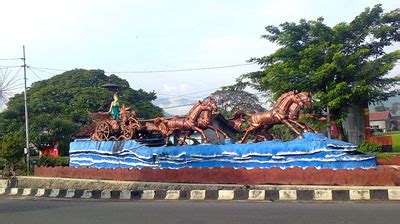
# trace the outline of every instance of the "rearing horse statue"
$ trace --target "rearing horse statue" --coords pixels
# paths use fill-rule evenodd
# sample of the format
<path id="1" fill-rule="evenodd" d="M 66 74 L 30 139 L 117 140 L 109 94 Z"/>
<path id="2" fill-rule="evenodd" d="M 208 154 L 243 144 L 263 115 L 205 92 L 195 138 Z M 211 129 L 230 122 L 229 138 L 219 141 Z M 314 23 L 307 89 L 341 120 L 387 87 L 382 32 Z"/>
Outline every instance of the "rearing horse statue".
<path id="1" fill-rule="evenodd" d="M 221 134 L 226 138 L 230 138 L 230 136 L 225 132 L 217 128 L 216 128 L 212 125 L 213 115 L 219 114 L 217 111 L 217 105 L 215 100 L 211 97 L 210 96 L 207 100 L 208 106 L 209 104 L 212 110 L 206 110 L 202 112 L 197 120 L 197 125 L 200 129 L 204 130 L 211 129 L 215 134 L 218 142 L 221 142 L 221 139 L 220 134 Z M 196 141 L 196 140 L 190 137 L 194 132 L 192 129 L 191 131 L 187 132 L 180 133 L 184 135 L 184 137 L 180 144 L 185 144 L 185 140 L 188 139 L 192 139 L 190 140 Z"/>
<path id="2" fill-rule="evenodd" d="M 176 116 L 170 119 L 160 118 L 156 118 L 154 122 L 155 126 L 159 128 L 161 132 L 166 138 L 166 144 L 168 144 L 170 136 L 174 135 L 179 137 L 181 133 L 192 133 L 195 131 L 199 133 L 204 141 L 205 142 L 211 142 L 205 134 L 203 128 L 199 127 L 198 120 L 201 114 L 206 111 L 211 112 L 217 112 L 217 107 L 214 100 L 210 98 L 204 102 L 200 101 L 189 111 L 188 115 L 184 117 L 180 117 Z"/>
<path id="3" fill-rule="evenodd" d="M 302 134 L 292 125 L 293 123 L 298 126 L 305 129 L 306 125 L 301 125 L 305 123 L 298 123 L 297 119 L 301 107 L 305 106 L 310 107 L 312 103 L 311 94 L 307 92 L 302 92 L 298 93 L 295 91 L 291 91 L 280 96 L 274 105 L 272 110 L 265 112 L 258 112 L 251 115 L 249 123 L 249 126 L 240 142 L 244 143 L 250 133 L 257 135 L 263 130 L 268 130 L 277 124 L 284 124 L 294 132 L 298 137 L 302 138 Z M 293 104 L 298 106 L 292 106 Z"/>

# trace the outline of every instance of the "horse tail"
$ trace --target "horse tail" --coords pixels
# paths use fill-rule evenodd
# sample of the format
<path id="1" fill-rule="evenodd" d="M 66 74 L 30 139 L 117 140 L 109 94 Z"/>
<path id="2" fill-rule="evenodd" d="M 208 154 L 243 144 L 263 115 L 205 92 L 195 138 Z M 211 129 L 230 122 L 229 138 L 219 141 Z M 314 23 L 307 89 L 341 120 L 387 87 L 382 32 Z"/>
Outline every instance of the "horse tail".
<path id="1" fill-rule="evenodd" d="M 233 114 L 232 118 L 228 119 L 229 120 L 235 120 L 239 118 L 244 118 L 246 116 L 250 117 L 253 115 L 243 110 L 239 110 L 237 111 Z"/>
<path id="2" fill-rule="evenodd" d="M 167 121 L 165 118 L 157 117 L 154 121 L 154 126 L 155 124 L 156 128 L 160 130 L 163 135 L 166 135 L 168 132 Z"/>
<path id="3" fill-rule="evenodd" d="M 249 121 L 244 118 L 246 117 L 250 117 L 253 115 L 249 113 L 242 110 L 238 110 L 240 111 L 235 112 L 232 118 L 228 119 L 227 121 L 230 126 L 236 130 L 240 132 L 242 132 L 242 124 L 246 122 L 248 122 Z"/>

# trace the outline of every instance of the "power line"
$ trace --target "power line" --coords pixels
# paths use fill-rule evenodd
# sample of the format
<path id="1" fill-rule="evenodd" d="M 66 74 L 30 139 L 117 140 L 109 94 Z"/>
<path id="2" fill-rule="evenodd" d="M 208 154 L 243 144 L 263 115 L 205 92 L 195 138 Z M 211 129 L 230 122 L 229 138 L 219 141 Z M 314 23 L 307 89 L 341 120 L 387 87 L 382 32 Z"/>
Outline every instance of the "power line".
<path id="1" fill-rule="evenodd" d="M 210 89 L 197 92 L 190 93 L 186 94 L 178 95 L 173 95 L 173 97 L 166 98 L 160 99 L 160 101 L 171 100 L 169 99 L 181 98 L 185 96 L 195 95 L 201 93 L 203 93 L 215 90 L 219 89 L 221 88 L 212 88 L 214 89 Z M 158 95 L 162 95 L 164 94 L 156 93 Z M 196 97 L 200 97 L 202 96 L 198 96 Z M 203 95 L 205 94 L 201 94 Z"/>
<path id="2" fill-rule="evenodd" d="M 58 69 L 52 68 L 41 67 L 29 66 L 34 69 L 48 70 L 55 71 L 59 71 L 64 72 L 69 70 Z"/>
<path id="3" fill-rule="evenodd" d="M 161 103 L 162 105 L 162 102 L 173 99 L 178 99 L 168 103 L 170 103 L 179 102 L 183 100 L 187 100 L 199 98 L 203 98 L 208 96 L 211 94 L 202 94 L 198 96 L 189 97 L 185 97 L 185 96 L 192 95 L 196 94 L 210 91 L 219 89 L 221 88 L 213 88 L 215 89 L 211 89 L 198 92 L 194 93 L 185 94 L 181 95 L 174 95 L 174 97 L 165 98 L 165 97 L 155 101 L 157 102 L 155 103 Z M 259 92 L 255 93 L 251 93 L 257 97 L 259 97 L 264 95 L 266 94 L 262 92 Z M 159 93 L 155 93 L 158 95 L 159 95 Z"/>
<path id="4" fill-rule="evenodd" d="M 42 72 L 53 75 L 58 75 L 55 73 L 51 72 L 40 69 L 33 67 L 28 67 L 34 70 Z"/>
<path id="5" fill-rule="evenodd" d="M 172 98 L 167 98 L 161 99 L 161 100 L 156 102 L 157 104 L 161 104 L 166 103 L 172 104 L 177 102 L 188 101 L 190 100 L 191 101 L 195 99 L 199 99 L 199 100 L 204 98 L 210 95 L 211 94 L 202 94 L 202 95 L 190 97 L 182 97 L 182 98 L 167 102 L 159 102 L 161 101 L 165 101 L 170 99 Z"/>
<path id="6" fill-rule="evenodd" d="M 238 64 L 219 66 L 208 67 L 188 68 L 180 69 L 162 70 L 158 70 L 138 71 L 105 71 L 105 73 L 111 73 L 130 74 L 128 73 L 134 74 L 153 73 L 159 73 L 178 72 L 191 71 L 208 70 L 219 69 L 228 68 L 239 67 L 243 66 L 256 65 L 253 63 L 246 63 L 242 64 Z M 31 68 L 38 69 L 54 71 L 59 71 L 64 72 L 69 70 L 58 69 L 54 68 L 41 67 L 37 67 L 31 66 Z"/>
<path id="7" fill-rule="evenodd" d="M 160 109 L 169 109 L 182 107 L 195 105 L 195 103 L 190 103 L 192 104 L 186 104 L 174 106 L 166 107 Z"/>
<path id="8" fill-rule="evenodd" d="M 0 65 L 0 69 L 15 68 L 19 67 L 23 67 L 24 66 L 18 65 L 10 65 L 4 66 Z"/>
<path id="9" fill-rule="evenodd" d="M 21 60 L 24 58 L 0 58 L 0 60 Z"/>
<path id="10" fill-rule="evenodd" d="M 192 68 L 178 69 L 166 70 L 140 71 L 129 71 L 111 72 L 107 72 L 110 73 L 159 73 L 178 72 L 189 71 L 208 70 L 219 69 L 228 68 L 245 66 L 254 65 L 254 63 L 245 63 L 247 64 L 242 64 L 228 65 L 222 66 L 206 67 Z"/>
<path id="11" fill-rule="evenodd" d="M 32 68 L 28 67 L 28 68 L 39 80 L 43 80 L 42 79 Z"/>

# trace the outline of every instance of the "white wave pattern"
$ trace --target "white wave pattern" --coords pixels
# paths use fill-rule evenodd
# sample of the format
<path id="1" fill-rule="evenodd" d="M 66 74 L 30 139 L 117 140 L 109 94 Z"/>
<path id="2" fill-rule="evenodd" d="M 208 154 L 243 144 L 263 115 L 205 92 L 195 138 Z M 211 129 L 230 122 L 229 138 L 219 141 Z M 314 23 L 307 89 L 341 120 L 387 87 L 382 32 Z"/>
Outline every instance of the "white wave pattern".
<path id="1" fill-rule="evenodd" d="M 266 168 L 275 166 L 280 167 L 292 167 L 290 166 L 306 167 L 310 166 L 324 168 L 332 168 L 339 167 L 347 169 L 376 167 L 375 155 L 357 154 L 353 154 L 357 147 L 349 143 L 328 139 L 324 136 L 307 133 L 304 140 L 297 139 L 289 142 L 276 141 L 245 144 L 212 145 L 206 144 L 194 146 L 166 147 L 148 147 L 132 140 L 123 142 L 97 142 L 87 141 L 75 142 L 71 143 L 70 158 L 70 166 L 116 167 L 135 167 L 140 168 L 144 167 L 163 168 L 202 167 L 215 167 L 230 166 L 236 168 L 242 167 L 249 169 L 256 167 Z"/>

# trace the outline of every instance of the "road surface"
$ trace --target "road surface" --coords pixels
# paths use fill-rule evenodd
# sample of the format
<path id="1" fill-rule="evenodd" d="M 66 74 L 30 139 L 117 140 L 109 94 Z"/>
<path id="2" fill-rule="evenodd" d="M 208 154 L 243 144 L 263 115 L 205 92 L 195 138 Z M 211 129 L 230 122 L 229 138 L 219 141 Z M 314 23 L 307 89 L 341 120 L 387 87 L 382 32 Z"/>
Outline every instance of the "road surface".
<path id="1" fill-rule="evenodd" d="M 42 199 L 36 200 L 28 198 L 11 198 L 1 197 L 0 202 L 0 224 L 7 224 L 15 223 L 44 224 L 50 223 L 55 224 L 75 224 L 82 223 L 86 224 L 103 223 L 111 224 L 124 223 L 149 223 L 153 224 L 160 223 L 166 224 L 171 223 L 183 223 L 187 224 L 204 223 L 255 223 L 259 224 L 268 223 L 278 224 L 283 223 L 322 223 L 326 224 L 335 223 L 360 223 L 364 224 L 389 223 L 399 223 L 400 202 L 337 203 L 320 203 L 314 202 L 310 203 L 294 202 L 244 202 L 232 201 L 226 202 L 212 201 L 139 201 L 63 200 L 56 200 Z"/>

